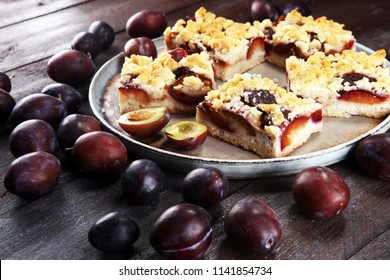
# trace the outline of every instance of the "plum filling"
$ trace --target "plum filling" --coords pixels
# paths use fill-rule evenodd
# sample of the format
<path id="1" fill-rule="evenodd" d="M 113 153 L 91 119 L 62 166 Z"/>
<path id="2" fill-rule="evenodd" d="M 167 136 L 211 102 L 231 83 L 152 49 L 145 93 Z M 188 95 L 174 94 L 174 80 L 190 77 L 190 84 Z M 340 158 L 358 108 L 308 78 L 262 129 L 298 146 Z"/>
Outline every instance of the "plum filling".
<path id="1" fill-rule="evenodd" d="M 376 104 L 381 103 L 387 100 L 389 98 L 386 96 L 382 96 L 366 90 L 351 90 L 347 91 L 343 90 L 338 92 L 340 96 L 337 98 L 340 100 L 350 102 L 366 104 Z M 342 83 L 343 85 L 356 86 L 357 82 L 365 78 L 370 82 L 376 82 L 376 79 L 360 73 L 347 73 L 342 76 L 343 80 Z"/>
<path id="2" fill-rule="evenodd" d="M 303 54 L 299 48 L 298 49 L 294 43 L 282 44 L 277 44 L 275 45 L 269 42 L 265 42 L 265 49 L 267 54 L 269 54 L 273 52 L 279 55 L 287 57 L 294 55 L 300 58 L 304 57 Z"/>
<path id="3" fill-rule="evenodd" d="M 191 71 L 189 67 L 185 66 L 182 67 L 180 67 L 173 71 L 173 75 L 174 74 L 176 79 L 178 79 L 183 76 L 185 75 L 192 74 L 195 72 Z"/>
<path id="4" fill-rule="evenodd" d="M 202 110 L 207 116 L 209 120 L 222 129 L 231 133 L 238 133 L 241 135 L 245 135 L 254 136 L 255 132 L 254 128 L 246 121 L 244 117 L 240 116 L 228 111 L 223 110 L 219 111 L 214 110 L 208 102 L 205 101 L 198 105 L 198 108 Z"/>
<path id="5" fill-rule="evenodd" d="M 253 90 L 249 92 L 244 92 L 242 96 L 241 97 L 241 101 L 245 104 L 251 106 L 256 106 L 260 104 L 276 104 L 276 100 L 274 95 L 272 94 L 267 90 Z"/>
<path id="6" fill-rule="evenodd" d="M 134 84 L 130 84 L 125 87 L 118 88 L 121 93 L 122 94 L 127 96 L 139 103 L 145 105 L 149 104 L 150 102 L 150 98 L 147 92 L 144 90 L 138 87 L 139 86 Z"/>
<path id="7" fill-rule="evenodd" d="M 175 39 L 178 35 L 178 33 L 176 32 L 171 32 L 165 39 L 165 44 L 168 50 L 173 50 L 176 48 L 180 48 L 184 49 L 187 53 L 188 54 L 200 53 L 202 50 L 201 46 L 200 48 L 196 43 L 193 43 L 193 46 L 190 46 L 189 43 L 182 44 L 178 45 L 177 44 L 175 41 Z"/>
<path id="8" fill-rule="evenodd" d="M 212 88 L 212 81 L 204 76 L 191 72 L 188 67 L 181 67 L 176 70 L 182 69 L 178 72 L 174 74 L 178 77 L 175 83 L 169 87 L 169 92 L 172 97 L 176 100 L 182 103 L 191 105 L 195 105 L 202 101 L 209 90 L 210 91 Z M 202 87 L 193 88 L 185 84 L 185 78 L 192 76 L 198 78 L 202 83 Z"/>
<path id="9" fill-rule="evenodd" d="M 281 150 L 283 150 L 293 142 L 294 137 L 297 133 L 300 130 L 305 126 L 310 119 L 310 117 L 308 116 L 298 116 L 293 120 L 289 123 L 283 132 L 281 138 Z"/>
<path id="10" fill-rule="evenodd" d="M 356 85 L 356 82 L 363 79 L 363 78 L 367 78 L 370 83 L 372 82 L 376 82 L 376 79 L 360 73 L 347 73 L 342 76 L 343 82 L 342 80 L 342 85 L 344 85 L 347 83 L 351 86 Z"/>
<path id="11" fill-rule="evenodd" d="M 318 123 L 322 121 L 322 110 L 320 109 L 314 112 L 309 116 L 299 116 L 292 120 L 287 126 L 283 132 L 281 138 L 281 150 L 283 150 L 291 144 L 297 132 L 306 126 L 309 121 L 311 121 L 314 123 Z"/>
<path id="12" fill-rule="evenodd" d="M 267 55 L 273 52 L 277 54 L 286 58 L 293 55 L 299 58 L 307 59 L 308 55 L 303 54 L 300 48 L 297 47 L 294 42 L 286 44 L 280 43 L 282 44 L 273 44 L 272 39 L 268 39 L 273 35 L 270 33 L 267 38 L 268 38 L 265 43 L 265 48 Z M 318 38 L 318 34 L 314 32 L 308 32 L 309 37 L 311 42 L 315 40 L 320 42 L 320 46 L 317 51 L 325 52 L 325 48 L 324 43 Z M 346 43 L 342 49 L 337 51 L 333 50 L 326 52 L 326 55 L 338 53 L 341 53 L 342 51 L 352 49 L 355 43 L 355 40 L 351 40 Z"/>
<path id="13" fill-rule="evenodd" d="M 251 59 L 256 49 L 264 50 L 264 38 L 260 37 L 255 37 L 250 40 L 246 57 L 247 59 Z"/>
<path id="14" fill-rule="evenodd" d="M 341 91 L 339 92 L 340 96 L 339 95 L 338 100 L 342 100 L 342 101 L 358 103 L 365 104 L 378 104 L 384 102 L 388 100 L 388 96 L 384 96 L 376 95 L 375 93 L 363 90 L 353 90 L 349 91 Z"/>

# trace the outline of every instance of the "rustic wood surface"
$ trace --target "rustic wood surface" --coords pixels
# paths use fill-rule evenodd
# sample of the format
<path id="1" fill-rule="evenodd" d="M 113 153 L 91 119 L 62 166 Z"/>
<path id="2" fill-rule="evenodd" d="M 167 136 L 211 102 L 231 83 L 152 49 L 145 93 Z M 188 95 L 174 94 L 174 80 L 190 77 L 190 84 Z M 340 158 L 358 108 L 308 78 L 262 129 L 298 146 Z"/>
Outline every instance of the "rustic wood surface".
<path id="1" fill-rule="evenodd" d="M 209 210 L 213 219 L 214 239 L 204 259 L 250 259 L 254 258 L 283 259 L 390 259 L 390 182 L 369 177 L 360 170 L 352 157 L 332 166 L 345 180 L 351 190 L 351 201 L 345 212 L 335 218 L 325 221 L 312 220 L 302 215 L 295 205 L 291 193 L 292 176 L 251 180 L 230 180 L 230 195 L 218 206 Z M 56 152 L 62 163 L 62 174 L 55 191 L 40 199 L 32 202 L 26 201 L 6 192 L 4 186 L 0 184 L 0 259 L 162 259 L 149 244 L 148 233 L 151 226 L 158 216 L 168 207 L 181 202 L 180 185 L 185 175 L 166 171 L 165 190 L 158 200 L 144 205 L 131 204 L 121 196 L 121 176 L 102 179 L 87 175 L 75 169 L 69 159 L 60 151 Z M 110 50 L 100 55 L 96 61 L 98 67 L 102 66 L 106 61 L 121 51 L 128 37 L 124 30 L 127 19 L 137 11 L 152 8 L 166 12 L 170 24 L 203 6 L 217 14 L 242 22 L 250 20 L 250 0 L 211 1 L 187 0 L 136 1 L 102 0 L 91 1 L 71 0 L 10 1 L 0 0 L 0 71 L 13 76 L 11 93 L 17 101 L 30 93 L 40 92 L 43 87 L 53 82 L 46 74 L 46 65 L 49 58 L 58 51 L 69 48 L 74 34 L 86 30 L 94 20 L 105 20 L 116 30 L 116 39 Z M 223 231 L 223 215 L 237 200 L 249 196 L 261 198 L 271 206 L 279 216 L 283 232 L 280 247 L 269 256 L 254 256 L 241 252 L 230 243 Z M 359 42 L 373 49 L 384 48 L 390 54 L 390 1 L 348 1 L 331 1 L 309 1 L 314 17 L 324 15 L 346 25 L 354 34 Z M 111 256 L 101 253 L 90 245 L 87 239 L 87 231 L 95 221 L 110 212 L 119 210 L 126 212 L 140 224 L 141 238 L 135 243 L 133 251 L 125 255 Z M 0 175 L 3 181 L 5 170 L 14 158 L 8 147 L 10 127 L 6 125 L 0 128 Z M 80 113 L 91 114 L 87 96 L 88 86 L 80 89 L 85 98 Z M 275 0 L 282 8 L 288 2 Z M 129 150 L 129 163 L 134 159 Z"/>

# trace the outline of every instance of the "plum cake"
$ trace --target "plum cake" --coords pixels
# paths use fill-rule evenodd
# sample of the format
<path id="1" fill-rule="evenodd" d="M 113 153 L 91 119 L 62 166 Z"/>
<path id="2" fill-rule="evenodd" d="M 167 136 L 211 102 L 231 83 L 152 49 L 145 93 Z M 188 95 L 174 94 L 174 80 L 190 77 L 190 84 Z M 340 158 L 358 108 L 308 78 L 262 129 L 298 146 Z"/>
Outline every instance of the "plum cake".
<path id="1" fill-rule="evenodd" d="M 357 115 L 366 117 L 379 118 L 387 116 L 390 112 L 390 83 L 389 68 L 386 67 L 386 53 L 383 49 L 370 54 L 363 52 L 355 52 L 347 50 L 340 54 L 328 55 L 327 57 L 323 52 L 319 52 L 309 57 L 306 61 L 295 57 L 288 58 L 286 62 L 286 67 L 288 82 L 288 89 L 295 94 L 307 98 L 312 98 L 323 105 L 323 115 L 330 117 L 348 117 L 352 115 Z"/>
<path id="2" fill-rule="evenodd" d="M 274 26 L 265 30 L 266 36 L 265 42 L 266 60 L 274 64 L 283 68 L 285 67 L 285 62 L 288 57 L 293 55 L 299 58 L 306 59 L 315 53 L 320 51 L 328 54 L 340 53 L 345 50 L 350 49 L 354 50 L 356 41 L 351 31 L 345 30 L 343 25 L 323 17 L 315 19 L 311 16 L 306 17 L 301 15 L 296 9 L 287 14 L 285 18 L 281 18 L 278 23 Z"/>
<path id="3" fill-rule="evenodd" d="M 194 19 L 185 20 L 181 19 L 177 21 L 173 27 L 168 27 L 164 33 L 166 49 L 170 50 L 179 47 L 183 48 L 189 53 L 197 53 L 203 51 L 208 53 L 215 66 L 217 78 L 225 81 L 234 76 L 234 74 L 244 72 L 263 62 L 265 58 L 264 39 L 264 35 L 263 30 L 272 26 L 271 20 L 265 20 L 261 23 L 257 21 L 250 23 L 239 23 L 222 17 L 218 17 L 214 14 L 202 7 L 196 11 Z"/>
<path id="4" fill-rule="evenodd" d="M 258 75 L 244 74 L 237 74 L 218 88 L 209 92 L 205 98 L 197 107 L 196 114 L 196 120 L 208 127 L 210 135 L 221 140 L 253 152 L 262 158 L 284 157 L 306 142 L 312 133 L 319 132 L 322 127 L 322 106 L 311 99 L 298 97 L 279 86 L 272 80 Z"/>
<path id="5" fill-rule="evenodd" d="M 173 114 L 194 114 L 196 104 L 203 100 L 205 95 L 212 89 L 216 88 L 215 76 L 213 67 L 209 60 L 209 56 L 205 52 L 188 55 L 185 53 L 179 56 L 164 52 L 162 53 L 154 60 L 150 57 L 138 55 L 132 55 L 130 58 L 126 57 L 123 65 L 118 83 L 119 91 L 119 105 L 121 114 L 141 108 L 156 107 L 164 106 Z"/>

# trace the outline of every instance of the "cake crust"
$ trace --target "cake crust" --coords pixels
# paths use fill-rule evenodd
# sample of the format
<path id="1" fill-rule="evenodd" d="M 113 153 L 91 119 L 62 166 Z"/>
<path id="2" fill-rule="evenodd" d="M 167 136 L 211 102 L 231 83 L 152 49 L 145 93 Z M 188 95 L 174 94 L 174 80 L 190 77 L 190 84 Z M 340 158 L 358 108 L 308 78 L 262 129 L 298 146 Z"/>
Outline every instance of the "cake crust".
<path id="1" fill-rule="evenodd" d="M 280 67 L 284 68 L 286 59 L 291 56 L 295 56 L 299 58 L 306 59 L 317 52 L 323 52 L 327 55 L 332 54 L 339 53 L 349 49 L 354 50 L 356 41 L 351 31 L 344 29 L 344 25 L 330 20 L 325 17 L 320 17 L 315 19 L 311 16 L 306 17 L 301 15 L 296 9 L 289 13 L 274 26 L 268 29 L 265 42 L 266 54 L 266 60 Z"/>
<path id="2" fill-rule="evenodd" d="M 390 83 L 389 68 L 386 67 L 386 52 L 383 50 L 379 50 L 370 55 L 363 52 L 355 52 L 348 50 L 340 54 L 329 55 L 327 56 L 321 52 L 315 54 L 309 57 L 307 61 L 294 57 L 290 57 L 286 63 L 286 68 L 288 79 L 288 89 L 297 95 L 309 98 L 313 98 L 324 106 L 323 112 L 324 116 L 335 117 L 348 117 L 352 115 L 356 115 L 375 118 L 381 118 L 390 114 Z"/>
<path id="3" fill-rule="evenodd" d="M 233 78 L 225 83 L 216 90 L 210 91 L 203 102 L 197 106 L 196 120 L 209 127 L 209 132 L 212 136 L 234 145 L 239 146 L 256 153 L 260 158 L 268 158 L 286 156 L 306 142 L 312 133 L 320 131 L 322 127 L 321 105 L 310 99 L 299 98 L 293 94 L 287 92 L 276 84 L 273 80 L 256 75 L 244 74 L 236 74 Z"/>

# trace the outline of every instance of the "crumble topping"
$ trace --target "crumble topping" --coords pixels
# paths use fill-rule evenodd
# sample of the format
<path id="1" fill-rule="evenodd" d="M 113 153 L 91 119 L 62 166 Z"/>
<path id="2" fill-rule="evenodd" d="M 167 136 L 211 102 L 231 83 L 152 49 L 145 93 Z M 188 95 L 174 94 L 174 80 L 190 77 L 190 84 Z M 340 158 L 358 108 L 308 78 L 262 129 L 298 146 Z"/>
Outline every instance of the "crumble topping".
<path id="1" fill-rule="evenodd" d="M 309 57 L 306 62 L 293 56 L 287 59 L 286 64 L 286 69 L 289 81 L 289 89 L 296 94 L 313 98 L 323 104 L 328 104 L 338 97 L 340 91 L 363 90 L 369 91 L 381 96 L 386 96 L 390 94 L 390 83 L 389 68 L 386 67 L 385 62 L 386 53 L 383 49 L 377 51 L 370 55 L 363 52 L 355 52 L 347 50 L 340 54 L 330 55 L 326 56 L 321 51 Z"/>
<path id="2" fill-rule="evenodd" d="M 213 52 L 213 55 L 217 58 L 231 63 L 245 58 L 246 56 L 250 40 L 255 37 L 264 37 L 263 30 L 272 26 L 271 20 L 265 20 L 262 22 L 254 21 L 253 26 L 250 22 L 244 23 L 239 23 L 223 17 L 219 17 L 202 7 L 195 12 L 195 20 L 190 20 L 186 21 L 182 19 L 177 21 L 173 27 L 168 27 L 164 34 L 166 38 L 172 33 L 177 34 L 174 40 L 179 45 L 187 45 L 193 49 L 199 48 L 205 51 Z"/>
<path id="3" fill-rule="evenodd" d="M 185 56 L 178 62 L 176 62 L 169 53 L 162 53 L 154 60 L 150 57 L 138 55 L 133 55 L 129 58 L 125 56 L 125 61 L 122 68 L 118 85 L 120 87 L 126 86 L 126 84 L 136 84 L 141 88 L 153 94 L 154 98 L 159 99 L 163 98 L 164 93 L 163 89 L 173 84 L 177 79 L 175 72 L 178 69 L 189 69 L 190 73 L 196 73 L 204 76 L 214 82 L 214 75 L 211 63 L 209 61 L 209 57 L 205 52 Z M 199 84 L 200 78 L 195 78 L 186 79 L 187 87 L 189 83 L 194 82 L 194 88 L 199 88 Z"/>
<path id="4" fill-rule="evenodd" d="M 300 98 L 277 85 L 275 81 L 268 78 L 264 78 L 260 75 L 244 73 L 246 74 L 238 74 L 215 90 L 210 91 L 204 99 L 209 101 L 215 110 L 227 110 L 243 117 L 254 127 L 259 130 L 265 130 L 267 134 L 277 136 L 282 132 L 282 124 L 293 120 L 296 116 L 303 115 L 308 115 L 323 107 L 312 99 Z"/>
<path id="5" fill-rule="evenodd" d="M 351 41 L 355 41 L 351 31 L 344 30 L 344 25 L 327 19 L 325 16 L 315 19 L 311 16 L 306 17 L 301 15 L 297 10 L 293 10 L 286 16 L 285 20 L 279 22 L 277 26 L 274 29 L 274 33 L 272 37 L 274 44 L 284 44 L 295 43 L 296 46 L 300 48 L 303 53 L 308 56 L 318 51 L 322 51 L 326 53 L 333 52 L 338 52 L 342 51 L 346 44 Z"/>

